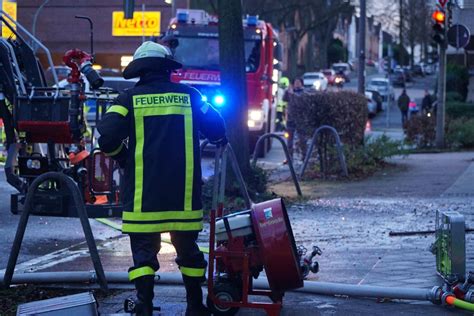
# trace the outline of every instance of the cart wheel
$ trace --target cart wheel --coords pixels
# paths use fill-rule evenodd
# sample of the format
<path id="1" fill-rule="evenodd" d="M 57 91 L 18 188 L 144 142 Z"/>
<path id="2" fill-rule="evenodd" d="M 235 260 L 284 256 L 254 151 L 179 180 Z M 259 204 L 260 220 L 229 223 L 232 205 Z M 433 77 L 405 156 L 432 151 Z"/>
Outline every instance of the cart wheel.
<path id="1" fill-rule="evenodd" d="M 222 301 L 229 302 L 237 302 L 241 300 L 241 294 L 238 287 L 234 286 L 230 283 L 216 283 L 213 290 L 215 297 Z M 222 307 L 218 305 L 214 304 L 214 303 L 208 295 L 207 300 L 207 306 L 213 315 L 218 316 L 230 316 L 234 315 L 238 312 L 239 308 L 237 307 Z"/>

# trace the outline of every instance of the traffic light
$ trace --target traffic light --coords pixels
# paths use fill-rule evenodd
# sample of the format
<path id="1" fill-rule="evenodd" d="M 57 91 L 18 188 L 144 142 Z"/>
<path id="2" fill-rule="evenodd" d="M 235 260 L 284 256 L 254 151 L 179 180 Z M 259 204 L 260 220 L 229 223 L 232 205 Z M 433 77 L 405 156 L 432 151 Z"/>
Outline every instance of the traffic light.
<path id="1" fill-rule="evenodd" d="M 135 4 L 135 0 L 123 0 L 124 10 L 124 18 L 127 19 L 133 19 L 134 10 Z"/>
<path id="2" fill-rule="evenodd" d="M 433 27 L 433 40 L 437 43 L 441 45 L 444 45 L 446 36 L 445 31 L 445 27 L 446 15 L 444 11 L 438 9 L 433 12 L 432 17 L 434 21 Z"/>

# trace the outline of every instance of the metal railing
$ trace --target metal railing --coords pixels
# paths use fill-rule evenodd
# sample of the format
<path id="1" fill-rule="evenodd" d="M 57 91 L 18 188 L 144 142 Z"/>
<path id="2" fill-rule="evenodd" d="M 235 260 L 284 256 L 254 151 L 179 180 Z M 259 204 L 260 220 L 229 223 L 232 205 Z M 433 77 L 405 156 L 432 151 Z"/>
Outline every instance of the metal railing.
<path id="1" fill-rule="evenodd" d="M 252 165 L 255 167 L 257 162 L 258 157 L 257 153 L 260 145 L 268 138 L 274 138 L 278 140 L 281 144 L 283 148 L 291 174 L 298 196 L 302 196 L 302 192 L 299 183 L 298 178 L 294 169 L 293 161 L 289 153 L 287 145 L 285 139 L 281 136 L 277 134 L 273 133 L 267 133 L 261 136 L 260 136 L 256 143 L 253 155 Z"/>
<path id="2" fill-rule="evenodd" d="M 37 177 L 30 186 L 25 199 L 24 208 L 19 221 L 15 237 L 9 257 L 3 281 L 3 286 L 9 287 L 11 283 L 19 253 L 26 229 L 29 217 L 34 207 L 34 196 L 40 185 L 47 181 L 56 181 L 65 186 L 71 195 L 72 199 L 77 210 L 77 214 L 80 220 L 88 247 L 90 255 L 100 287 L 105 291 L 108 289 L 107 282 L 101 261 L 98 252 L 89 221 L 87 213 L 79 188 L 72 178 L 60 172 L 47 172 Z"/>
<path id="3" fill-rule="evenodd" d="M 338 132 L 335 128 L 327 125 L 323 125 L 316 129 L 313 135 L 312 140 L 310 146 L 307 151 L 306 155 L 300 174 L 299 178 L 301 179 L 303 176 L 308 164 L 315 146 L 317 146 L 321 169 L 321 171 L 324 175 L 327 169 L 325 165 L 326 159 L 326 154 L 327 150 L 323 153 L 321 146 L 319 146 L 317 142 L 319 134 L 323 132 L 330 132 L 334 137 L 336 144 L 336 148 L 338 155 L 339 162 L 342 170 L 342 174 L 346 177 L 348 177 L 348 172 L 342 145 Z"/>

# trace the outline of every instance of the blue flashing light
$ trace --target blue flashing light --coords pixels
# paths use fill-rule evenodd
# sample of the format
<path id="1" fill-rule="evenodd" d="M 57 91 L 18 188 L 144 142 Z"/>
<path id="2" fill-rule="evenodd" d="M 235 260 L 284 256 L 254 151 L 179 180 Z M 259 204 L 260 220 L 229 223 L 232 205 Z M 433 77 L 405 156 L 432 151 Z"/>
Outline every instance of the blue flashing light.
<path id="1" fill-rule="evenodd" d="M 247 16 L 247 25 L 250 26 L 256 26 L 258 22 L 258 16 Z"/>
<path id="2" fill-rule="evenodd" d="M 207 102 L 208 100 L 207 96 L 206 95 L 202 95 L 202 100 L 203 102 Z"/>
<path id="3" fill-rule="evenodd" d="M 178 12 L 177 15 L 177 19 L 178 23 L 187 23 L 188 17 L 188 13 L 184 12 Z"/>
<path id="4" fill-rule="evenodd" d="M 218 107 L 220 107 L 224 105 L 225 103 L 225 99 L 223 95 L 217 94 L 219 95 L 215 95 L 213 99 L 213 104 L 217 106 Z"/>

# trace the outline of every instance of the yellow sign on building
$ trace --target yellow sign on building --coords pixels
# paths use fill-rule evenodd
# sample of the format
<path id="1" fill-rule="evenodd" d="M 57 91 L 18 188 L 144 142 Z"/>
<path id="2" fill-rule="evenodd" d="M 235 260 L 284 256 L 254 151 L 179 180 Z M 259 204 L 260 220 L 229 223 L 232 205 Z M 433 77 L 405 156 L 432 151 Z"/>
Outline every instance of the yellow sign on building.
<path id="1" fill-rule="evenodd" d="M 8 0 L 3 0 L 3 10 L 15 20 L 17 19 L 17 5 L 16 1 Z M 13 35 L 9 28 L 2 23 L 2 37 L 8 38 L 9 37 Z M 13 24 L 12 26 L 16 29 L 16 28 Z M 9 21 L 8 17 L 6 20 Z"/>
<path id="2" fill-rule="evenodd" d="M 112 36 L 155 36 L 160 34 L 161 12 L 159 11 L 135 11 L 132 19 L 124 19 L 124 15 L 123 11 L 114 11 L 113 14 Z"/>

